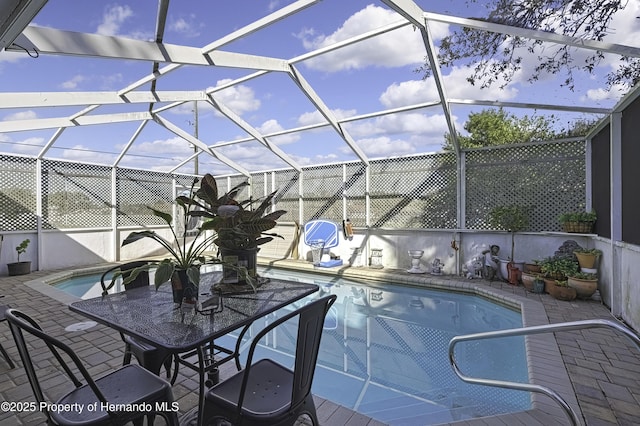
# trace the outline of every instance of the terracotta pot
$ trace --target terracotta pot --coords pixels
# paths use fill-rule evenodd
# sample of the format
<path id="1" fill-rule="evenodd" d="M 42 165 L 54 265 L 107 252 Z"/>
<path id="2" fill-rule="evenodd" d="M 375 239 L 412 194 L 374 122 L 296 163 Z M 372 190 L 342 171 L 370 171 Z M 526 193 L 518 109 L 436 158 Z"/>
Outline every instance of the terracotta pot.
<path id="1" fill-rule="evenodd" d="M 581 299 L 588 299 L 594 294 L 597 289 L 597 279 L 589 280 L 581 279 L 572 277 L 568 277 L 568 283 L 569 287 L 574 288 L 577 293 L 577 297 Z"/>
<path id="2" fill-rule="evenodd" d="M 521 275 L 521 269 L 516 266 L 515 264 L 510 263 L 507 265 L 508 273 L 508 280 L 509 284 L 517 286 L 519 283 Z"/>
<path id="3" fill-rule="evenodd" d="M 553 285 L 550 293 L 555 299 L 565 301 L 572 301 L 577 297 L 577 293 L 575 289 L 570 287 L 555 285 Z"/>
<path id="4" fill-rule="evenodd" d="M 524 272 L 533 273 L 540 273 L 541 271 L 541 266 L 536 264 L 529 263 L 525 263 L 524 266 Z"/>
<path id="5" fill-rule="evenodd" d="M 536 279 L 536 275 L 531 273 L 523 272 L 521 275 L 521 279 L 522 283 L 526 290 L 533 292 L 534 290 L 534 280 Z"/>
<path id="6" fill-rule="evenodd" d="M 545 281 L 544 292 L 549 293 L 547 294 L 552 294 L 553 290 L 556 286 L 556 279 L 554 278 L 550 278 L 546 277 L 542 279 Z"/>

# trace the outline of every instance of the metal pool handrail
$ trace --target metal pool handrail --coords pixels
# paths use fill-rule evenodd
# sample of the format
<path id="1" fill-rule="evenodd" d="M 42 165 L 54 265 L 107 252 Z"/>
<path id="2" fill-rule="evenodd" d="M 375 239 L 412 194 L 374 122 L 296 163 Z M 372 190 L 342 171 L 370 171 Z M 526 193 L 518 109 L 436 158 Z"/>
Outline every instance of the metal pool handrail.
<path id="1" fill-rule="evenodd" d="M 539 334 L 551 332 L 579 330 L 603 327 L 613 328 L 624 334 L 640 348 L 640 338 L 631 330 L 614 321 L 603 319 L 594 319 L 527 327 L 479 333 L 457 336 L 451 339 L 449 346 L 449 360 L 454 371 L 460 379 L 467 383 L 533 392 L 542 393 L 556 401 L 563 409 L 571 421 L 572 425 L 576 426 L 580 424 L 577 414 L 561 396 L 553 390 L 543 386 L 532 384 L 471 377 L 462 373 L 455 359 L 454 350 L 456 343 L 473 340 L 484 340 L 493 338 Z"/>

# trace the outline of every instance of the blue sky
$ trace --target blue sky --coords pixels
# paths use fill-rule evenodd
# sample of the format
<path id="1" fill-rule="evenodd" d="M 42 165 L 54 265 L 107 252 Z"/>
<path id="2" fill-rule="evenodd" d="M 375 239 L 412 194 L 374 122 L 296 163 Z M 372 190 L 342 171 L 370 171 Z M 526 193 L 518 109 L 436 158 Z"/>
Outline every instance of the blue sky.
<path id="1" fill-rule="evenodd" d="M 422 62 L 426 52 L 418 31 L 409 26 L 295 65 L 337 117 L 349 117 L 438 99 L 433 79 L 423 80 L 415 70 Z M 223 46 L 222 50 L 288 59 L 402 19 L 379 2 L 354 0 L 325 0 L 244 38 Z M 44 56 L 34 59 L 22 53 L 0 52 L 1 92 L 98 91 L 117 91 L 152 72 L 152 64 L 140 61 L 94 59 L 64 56 Z M 528 73 L 536 64 L 536 58 L 530 55 L 524 59 L 524 68 L 505 89 L 470 86 L 465 79 L 470 74 L 463 64 L 441 71 L 449 98 L 612 107 L 623 92 L 604 92 L 604 77 L 620 58 L 607 57 L 593 75 L 578 73 L 575 92 L 559 86 L 563 76 L 545 76 L 533 85 L 527 81 Z M 316 123 L 323 118 L 290 78 L 281 73 L 272 73 L 217 93 L 219 99 L 264 135 Z M 32 22 L 36 25 L 65 30 L 150 40 L 154 37 L 157 1 L 139 0 L 132 2 L 50 0 Z M 373 118 L 344 124 L 356 143 L 371 158 L 399 156 L 440 150 L 447 127 L 441 107 L 432 107 L 390 116 Z M 292 2 L 288 1 L 188 1 L 171 1 L 164 43 L 202 47 Z M 109 165 L 138 128 L 137 122 L 70 128 L 63 132 L 47 156 Z M 341 138 L 328 127 L 290 135 L 276 136 L 270 139 L 302 166 L 358 159 Z M 193 150 L 188 143 L 154 123 L 147 124 L 121 165 L 168 170 Z M 157 90 L 203 90 L 252 73 L 243 69 L 185 66 L 157 80 Z M 209 145 L 230 142 L 247 136 L 245 132 L 202 102 L 198 109 L 198 137 Z M 251 171 L 288 167 L 285 163 L 254 141 L 220 148 L 221 152 Z M 636 46 L 639 39 L 640 2 L 632 1 L 614 21 L 606 41 Z M 52 130 L 0 134 L 0 151 L 36 155 L 56 131 Z M 69 116 L 83 108 L 0 109 L 1 121 Z M 416 1 L 425 11 L 469 17 L 482 16 L 482 2 L 467 10 L 463 1 Z M 194 133 L 194 105 L 186 104 L 160 115 L 190 133 Z M 231 170 L 214 159 L 200 155 L 200 172 L 227 173 Z M 454 122 L 460 132 L 469 112 L 484 108 L 453 106 Z M 147 111 L 145 104 L 103 107 L 93 113 Z M 454 29 L 446 24 L 437 24 L 431 30 L 437 41 Z M 583 115 L 557 113 L 559 127 Z M 533 114 L 534 110 L 513 110 L 509 112 Z M 190 172 L 191 164 L 178 171 Z M 577 51 L 577 59 L 586 54 Z"/>

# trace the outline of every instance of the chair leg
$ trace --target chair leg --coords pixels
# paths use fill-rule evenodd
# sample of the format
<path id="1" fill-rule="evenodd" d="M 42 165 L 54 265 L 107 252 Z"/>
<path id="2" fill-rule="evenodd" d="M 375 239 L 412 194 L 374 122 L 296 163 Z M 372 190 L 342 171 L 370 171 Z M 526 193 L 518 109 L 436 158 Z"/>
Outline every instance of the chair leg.
<path id="1" fill-rule="evenodd" d="M 171 362 L 173 362 L 174 366 L 173 374 L 172 375 L 169 381 L 171 385 L 175 384 L 175 383 L 177 379 L 179 368 L 180 363 L 179 362 L 179 356 L 180 355 L 176 354 L 169 358 L 170 364 L 169 363 L 169 368 L 171 368 Z M 169 376 L 168 371 L 169 373 L 169 369 L 167 369 L 167 376 Z M 166 368 L 166 363 L 165 366 Z"/>
<path id="2" fill-rule="evenodd" d="M 0 351 L 5 359 L 10 368 L 11 369 L 15 368 L 15 365 L 3 346 L 0 343 Z"/>
<path id="3" fill-rule="evenodd" d="M 127 365 L 131 363 L 132 355 L 132 353 L 129 345 L 127 344 L 126 343 L 123 360 L 122 366 Z"/>
<path id="4" fill-rule="evenodd" d="M 303 403 L 303 407 L 302 412 L 307 414 L 310 418 L 314 426 L 319 426 L 319 421 L 318 421 L 316 409 L 312 394 L 309 394 L 305 399 Z"/>

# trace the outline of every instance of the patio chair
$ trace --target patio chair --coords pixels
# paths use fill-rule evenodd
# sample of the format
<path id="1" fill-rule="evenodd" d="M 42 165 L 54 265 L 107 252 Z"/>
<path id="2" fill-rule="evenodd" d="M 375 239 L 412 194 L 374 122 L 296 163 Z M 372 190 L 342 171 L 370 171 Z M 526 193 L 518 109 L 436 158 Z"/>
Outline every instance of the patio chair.
<path id="1" fill-rule="evenodd" d="M 123 425 L 134 420 L 138 420 L 151 413 L 145 410 L 150 410 L 156 415 L 162 416 L 168 425 L 178 425 L 177 413 L 170 410 L 174 400 L 170 383 L 138 365 L 127 365 L 94 380 L 72 348 L 42 330 L 38 323 L 23 312 L 10 308 L 5 313 L 39 409 L 47 418 L 47 425 Z M 53 404 L 44 398 L 44 393 L 49 391 L 42 388 L 38 375 L 39 369 L 34 366 L 31 354 L 33 341 L 27 346 L 25 333 L 43 341 L 76 387 L 68 392 Z M 70 410 L 51 410 L 46 407 L 76 407 Z M 125 410 L 112 410 L 113 404 L 128 408 Z M 131 410 L 132 407 L 144 407 L 144 411 Z M 167 411 L 158 410 L 159 406 L 167 407 Z M 38 349 L 36 357 L 44 359 Z M 76 376 L 72 370 L 77 370 L 81 377 Z M 96 405 L 97 409 L 92 410 L 87 407 Z M 67 365 L 66 357 L 72 362 Z"/>
<path id="2" fill-rule="evenodd" d="M 245 368 L 226 380 L 211 388 L 206 394 L 203 418 L 206 424 L 219 419 L 225 419 L 236 425 L 246 424 L 251 425 L 294 425 L 297 419 L 304 414 L 310 417 L 314 425 L 319 425 L 311 391 L 312 383 L 318 355 L 325 315 L 336 300 L 336 295 L 331 295 L 316 300 L 277 319 L 257 334 L 250 345 Z M 265 335 L 285 322 L 298 317 L 296 349 L 293 370 L 269 359 L 261 359 L 254 363 L 252 362 L 257 345 Z"/>
<path id="3" fill-rule="evenodd" d="M 125 344 L 123 361 L 123 365 L 130 364 L 133 354 L 140 365 L 159 376 L 163 364 L 166 370 L 166 376 L 173 385 L 177 377 L 179 363 L 177 359 L 177 355 L 172 355 L 168 352 L 164 350 L 130 336 L 120 333 L 120 335 Z M 104 297 L 114 285 L 114 281 L 107 282 L 107 277 L 117 271 L 121 271 L 123 279 L 128 277 L 133 269 L 143 266 L 148 265 L 148 261 L 134 261 L 123 264 L 114 266 L 103 273 L 100 280 Z M 130 289 L 149 286 L 149 272 L 146 270 L 140 272 L 133 281 L 125 285 L 125 291 Z M 174 369 L 171 375 L 172 365 Z"/>
<path id="4" fill-rule="evenodd" d="M 0 342 L 0 352 L 11 369 L 15 368 L 15 365 L 10 357 Z M 0 305 L 0 322 L 4 322 L 6 318 L 5 317 L 5 313 L 9 307 L 10 306 L 4 305 Z"/>

